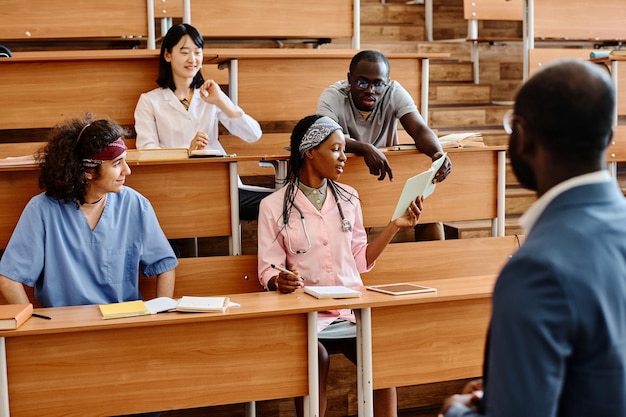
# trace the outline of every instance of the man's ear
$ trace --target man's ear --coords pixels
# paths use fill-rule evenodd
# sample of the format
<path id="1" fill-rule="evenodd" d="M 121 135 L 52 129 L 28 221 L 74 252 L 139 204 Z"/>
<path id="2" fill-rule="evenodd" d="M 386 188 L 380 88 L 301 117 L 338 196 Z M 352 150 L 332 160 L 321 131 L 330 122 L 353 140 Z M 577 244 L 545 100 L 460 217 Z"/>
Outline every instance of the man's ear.
<path id="1" fill-rule="evenodd" d="M 613 144 L 614 128 L 611 128 L 611 130 L 610 134 L 609 134 L 607 139 L 606 148 L 607 148 Z"/>
<path id="2" fill-rule="evenodd" d="M 515 127 L 516 131 L 517 138 L 518 154 L 521 156 L 528 156 L 534 154 L 537 145 L 536 142 L 537 138 L 533 135 L 526 122 L 524 119 L 521 119 L 516 121 L 517 126 Z"/>

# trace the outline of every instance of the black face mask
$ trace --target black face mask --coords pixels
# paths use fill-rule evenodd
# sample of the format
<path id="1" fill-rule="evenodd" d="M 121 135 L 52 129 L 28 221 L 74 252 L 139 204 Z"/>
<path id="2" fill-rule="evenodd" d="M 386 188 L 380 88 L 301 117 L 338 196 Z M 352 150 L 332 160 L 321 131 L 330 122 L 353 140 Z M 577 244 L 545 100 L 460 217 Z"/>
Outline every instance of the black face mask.
<path id="1" fill-rule="evenodd" d="M 517 135 L 514 130 L 510 137 L 509 146 L 509 156 L 512 168 L 515 175 L 522 186 L 523 187 L 537 192 L 537 183 L 535 175 L 531 168 L 517 153 Z"/>

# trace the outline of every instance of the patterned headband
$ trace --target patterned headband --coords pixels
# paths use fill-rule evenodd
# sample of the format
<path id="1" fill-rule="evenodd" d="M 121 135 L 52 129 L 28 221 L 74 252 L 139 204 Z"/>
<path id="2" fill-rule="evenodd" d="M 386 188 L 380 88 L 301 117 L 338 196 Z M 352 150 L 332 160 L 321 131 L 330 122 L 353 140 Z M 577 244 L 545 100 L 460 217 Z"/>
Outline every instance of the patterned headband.
<path id="1" fill-rule="evenodd" d="M 315 121 L 308 129 L 304 135 L 299 147 L 300 159 L 304 158 L 305 152 L 316 147 L 331 135 L 335 130 L 342 130 L 341 126 L 329 117 L 323 116 Z"/>
<path id="2" fill-rule="evenodd" d="M 84 167 L 93 168 L 99 165 L 106 160 L 112 160 L 116 158 L 120 155 L 127 150 L 127 148 L 122 138 L 120 137 L 98 152 L 92 155 L 87 158 L 82 159 L 82 164 Z"/>

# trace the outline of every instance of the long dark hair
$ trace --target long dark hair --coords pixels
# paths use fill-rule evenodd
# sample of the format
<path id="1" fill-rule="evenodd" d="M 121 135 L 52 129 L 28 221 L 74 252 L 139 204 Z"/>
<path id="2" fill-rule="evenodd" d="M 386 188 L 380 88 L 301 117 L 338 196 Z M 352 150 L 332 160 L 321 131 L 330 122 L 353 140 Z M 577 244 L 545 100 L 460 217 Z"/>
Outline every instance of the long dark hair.
<path id="1" fill-rule="evenodd" d="M 156 82 L 162 88 L 169 88 L 174 92 L 176 88 L 174 83 L 171 63 L 166 61 L 164 56 L 166 51 L 172 53 L 173 48 L 176 46 L 183 36 L 188 35 L 197 47 L 202 49 L 204 45 L 203 38 L 195 27 L 185 23 L 181 23 L 173 26 L 169 29 L 162 42 L 159 59 L 159 73 Z M 190 88 L 199 88 L 204 84 L 204 80 L 201 69 L 199 70 L 192 81 Z"/>
<path id="2" fill-rule="evenodd" d="M 51 197 L 66 203 L 76 202 L 78 206 L 84 203 L 88 184 L 85 174 L 86 170 L 93 170 L 96 178 L 99 176 L 100 166 L 93 168 L 85 168 L 82 163 L 83 159 L 100 151 L 119 138 L 125 135 L 124 129 L 114 121 L 106 119 L 94 120 L 92 113 L 87 113 L 81 118 L 71 118 L 55 126 L 52 131 L 48 142 L 41 151 L 39 186 Z"/>
<path id="3" fill-rule="evenodd" d="M 315 114 L 305 117 L 298 122 L 293 129 L 290 139 L 290 157 L 287 175 L 285 180 L 287 189 L 284 197 L 282 221 L 283 219 L 283 227 L 288 224 L 291 211 L 294 207 L 294 202 L 298 187 L 300 183 L 300 174 L 304 160 L 300 155 L 299 147 L 308 129 L 319 119 L 324 116 Z M 352 203 L 351 200 L 354 195 L 350 192 L 330 179 L 327 178 L 328 186 L 337 199 L 341 199 Z"/>

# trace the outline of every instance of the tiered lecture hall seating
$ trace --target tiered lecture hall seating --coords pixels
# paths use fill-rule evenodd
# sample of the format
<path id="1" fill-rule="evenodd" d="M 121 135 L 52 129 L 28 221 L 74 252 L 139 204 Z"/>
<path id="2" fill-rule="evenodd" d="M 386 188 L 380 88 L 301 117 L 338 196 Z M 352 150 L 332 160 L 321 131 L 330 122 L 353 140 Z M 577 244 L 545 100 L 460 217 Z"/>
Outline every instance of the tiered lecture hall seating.
<path id="1" fill-rule="evenodd" d="M 128 51 L 110 50 L 17 52 L 12 60 L 0 60 L 0 86 L 3 90 L 0 109 L 4 115 L 0 129 L 12 132 L 10 137 L 39 142 L 45 138 L 29 134 L 44 131 L 66 117 L 90 110 L 101 116 L 111 117 L 128 126 L 133 125 L 132 114 L 138 95 L 155 87 L 157 51 L 137 49 Z M 344 77 L 354 50 L 251 51 L 243 50 L 205 50 L 207 77 L 216 78 L 225 87 L 236 88 L 238 103 L 250 114 L 268 126 L 288 127 L 303 116 L 314 112 L 319 94 L 324 87 Z M 396 280 L 408 271 L 424 270 L 421 266 L 430 265 L 444 278 L 456 277 L 460 269 L 469 274 L 493 274 L 517 243 L 507 238 L 488 238 L 483 241 L 418 242 L 402 246 L 391 245 L 381 258 L 376 269 L 363 278 L 369 283 Z M 226 257 L 182 259 L 178 274 L 177 295 L 258 291 L 254 256 Z M 437 189 L 440 194 L 451 198 L 470 182 L 490 195 L 475 209 L 476 200 L 460 194 L 458 203 L 446 206 L 453 211 L 463 207 L 481 218 L 496 218 L 498 172 L 501 162 L 495 150 L 450 151 L 459 168 L 475 164 L 484 167 L 470 176 L 451 177 Z M 412 94 L 420 108 L 428 105 L 423 101 L 423 62 L 428 56 L 416 54 L 389 54 L 392 64 L 392 77 L 400 81 Z M 226 24 L 220 31 L 234 30 L 247 37 L 245 26 L 226 19 L 226 10 L 205 7 L 197 0 L 192 2 L 192 21 L 206 35 L 212 36 L 210 24 Z M 421 171 L 424 157 L 414 152 L 389 153 L 396 160 L 397 177 L 394 189 L 387 183 L 379 185 L 374 177 L 366 178 L 372 185 L 368 190 L 385 185 L 393 204 L 403 177 Z M 38 192 L 33 168 L 0 169 L 4 185 L 2 195 L 15 193 L 17 189 L 31 195 Z M 132 165 L 137 179 L 144 176 L 143 170 L 161 179 L 180 167 L 181 162 L 154 161 Z M 445 378 L 477 376 L 482 358 L 479 346 L 484 342 L 481 335 L 471 339 L 473 363 L 458 373 L 445 374 Z M 273 142 L 271 135 L 264 136 L 259 144 L 273 143 L 256 156 L 260 159 L 280 159 L 284 135 L 277 132 Z M 354 172 L 346 171 L 346 181 L 358 187 L 363 178 L 355 167 L 365 168 L 360 158 L 353 158 Z M 461 265 L 469 256 L 473 266 L 453 269 L 448 262 L 442 265 L 427 264 L 437 259 L 444 260 L 452 253 Z M 488 317 L 488 293 L 481 297 L 480 315 L 475 318 L 484 326 Z M 218 71 L 218 65 L 229 63 L 231 75 L 234 61 L 237 69 L 236 87 L 226 71 Z M 204 193 L 169 184 L 168 189 L 187 193 L 190 201 Z M 317 11 L 326 9 L 316 0 L 315 5 L 303 4 L 315 11 L 304 13 L 299 9 L 300 17 L 318 16 Z M 26 200 L 1 211 L 17 218 Z M 247 3 L 246 8 L 256 14 L 268 11 L 275 17 L 273 6 L 261 7 L 252 7 Z M 445 202 L 434 195 L 428 204 L 444 213 Z M 341 19 L 346 20 L 347 3 L 334 1 L 332 6 L 341 9 Z M 324 37 L 351 36 L 343 23 L 342 28 Z M 373 206 L 367 191 L 362 191 L 364 211 Z M 442 379 L 434 369 L 429 376 L 420 375 L 421 381 Z M 23 155 L 27 149 L 14 147 L 18 154 L 0 153 L 0 157 Z M 206 161 L 193 162 L 196 167 L 206 167 L 216 164 Z M 153 293 L 152 281 L 148 280 L 143 287 L 148 294 Z M 372 225 L 379 225 L 387 214 L 383 211 L 380 219 L 372 220 Z M 296 37 L 320 37 L 298 31 Z M 382 383 L 393 382 L 394 375 L 386 375 Z M 161 221 L 167 231 L 169 220 L 165 215 Z M 143 192 L 140 185 L 134 184 L 131 176 L 128 183 Z M 420 280 L 427 276 L 415 274 L 410 280 Z M 210 12 L 221 18 L 213 19 L 202 14 Z M 313 69 L 306 77 L 301 76 L 303 69 Z M 410 263 L 392 261 L 409 257 Z M 29 94 L 28 104 L 19 98 Z M 159 200 L 156 190 L 150 200 Z M 224 286 L 213 279 L 225 279 Z M 405 379 L 399 385 L 414 383 Z M 393 265 L 402 269 L 394 271 L 389 268 Z M 435 271 L 428 279 L 438 278 Z M 124 36 L 119 33 L 101 36 Z M 245 156 L 243 148 L 239 152 L 231 151 Z M 381 343 L 375 336 L 373 344 Z M 314 27 L 320 28 L 318 18 Z M 58 34 L 48 38 L 64 37 Z M 227 184 L 227 178 L 218 181 Z M 225 148 L 229 139 L 224 137 Z"/>

